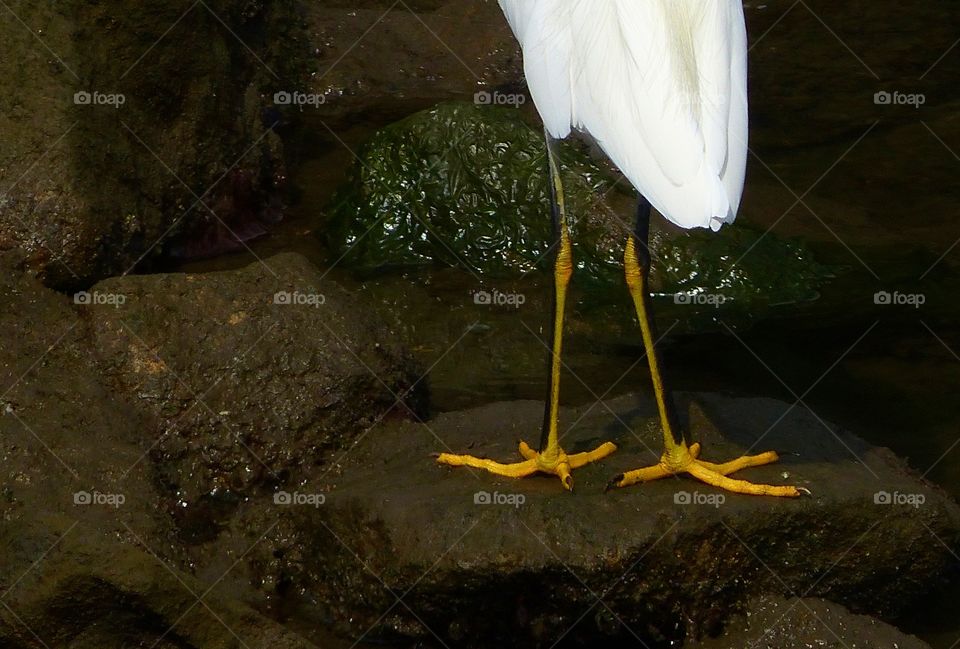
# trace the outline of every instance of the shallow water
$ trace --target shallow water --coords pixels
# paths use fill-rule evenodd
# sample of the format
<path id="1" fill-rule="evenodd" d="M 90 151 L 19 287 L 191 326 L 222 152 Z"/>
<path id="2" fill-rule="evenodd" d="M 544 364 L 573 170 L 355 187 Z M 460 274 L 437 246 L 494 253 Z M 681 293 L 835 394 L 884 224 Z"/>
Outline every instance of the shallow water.
<path id="1" fill-rule="evenodd" d="M 741 219 L 785 236 L 799 236 L 811 244 L 819 259 L 843 268 L 813 304 L 783 309 L 760 322 L 738 321 L 728 329 L 722 310 L 715 313 L 713 330 L 698 335 L 668 336 L 665 345 L 668 380 L 676 389 L 719 391 L 797 401 L 873 443 L 890 447 L 916 470 L 960 499 L 960 402 L 954 397 L 960 381 L 960 244 L 960 156 L 960 123 L 956 80 L 960 74 L 959 7 L 952 3 L 918 0 L 914 2 L 767 2 L 748 5 L 752 39 L 752 156 Z M 295 249 L 331 271 L 330 277 L 374 296 L 430 372 L 436 411 L 451 410 L 498 400 L 543 397 L 543 344 L 548 305 L 548 278 L 540 276 L 495 285 L 499 290 L 522 293 L 527 299 L 519 309 L 481 307 L 471 301 L 478 280 L 468 272 L 449 268 L 362 278 L 338 266 L 314 235 L 324 224 L 323 207 L 352 160 L 350 152 L 318 125 L 309 125 L 305 148 L 313 152 L 294 179 L 303 192 L 286 221 L 251 247 L 258 257 Z M 568 323 L 562 400 L 577 405 L 649 386 L 625 289 L 587 295 L 575 287 Z M 952 649 L 960 639 L 960 583 L 899 623 L 940 649 Z M 376 106 L 333 129 L 351 149 L 378 127 L 431 104 L 427 98 L 404 105 Z M 243 266 L 255 258 L 249 253 L 180 266 L 191 271 Z M 922 93 L 922 106 L 877 104 L 875 92 Z M 876 304 L 877 291 L 924 296 L 921 306 Z M 463 99 L 470 99 L 474 87 L 466 80 Z"/>

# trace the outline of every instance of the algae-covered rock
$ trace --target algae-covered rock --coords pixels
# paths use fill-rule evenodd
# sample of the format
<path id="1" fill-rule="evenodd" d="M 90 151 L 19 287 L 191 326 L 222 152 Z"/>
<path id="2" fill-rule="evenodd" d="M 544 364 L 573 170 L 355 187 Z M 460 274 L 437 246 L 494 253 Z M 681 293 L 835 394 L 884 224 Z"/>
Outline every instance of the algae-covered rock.
<path id="1" fill-rule="evenodd" d="M 346 261 L 361 267 L 438 264 L 464 267 L 490 276 L 513 276 L 549 266 L 548 249 L 552 241 L 544 137 L 516 108 L 444 103 L 380 130 L 361 150 L 350 177 L 334 198 L 327 239 Z M 739 223 L 718 233 L 661 227 L 653 235 L 655 258 L 653 282 L 663 293 L 680 293 L 679 304 L 711 299 L 724 303 L 797 302 L 816 296 L 816 288 L 829 274 L 800 241 L 789 241 Z M 578 145 L 565 142 L 559 146 L 567 208 L 571 218 L 578 280 L 619 281 L 622 276 L 622 247 L 632 219 L 626 181 L 617 182 Z"/>
<path id="2" fill-rule="evenodd" d="M 717 302 L 721 305 L 755 306 L 759 302 L 771 305 L 797 302 L 817 298 L 817 286 L 832 275 L 831 269 L 817 261 L 811 251 L 799 239 L 785 239 L 744 224 L 738 224 L 716 233 L 698 229 L 661 241 L 653 268 L 654 280 L 662 292 L 674 294 L 676 304 Z"/>
<path id="3" fill-rule="evenodd" d="M 447 102 L 382 129 L 363 147 L 348 183 L 335 196 L 329 233 L 329 243 L 347 253 L 347 261 L 362 266 L 405 265 L 438 263 L 465 267 L 488 274 L 513 275 L 549 265 L 547 252 L 552 240 L 544 136 L 526 123 L 518 109 Z M 606 221 L 617 218 L 604 213 L 601 198 L 613 183 L 585 154 L 566 144 L 560 148 L 565 194 L 576 243 L 578 267 L 595 277 L 617 262 L 619 241 L 626 231 Z"/>

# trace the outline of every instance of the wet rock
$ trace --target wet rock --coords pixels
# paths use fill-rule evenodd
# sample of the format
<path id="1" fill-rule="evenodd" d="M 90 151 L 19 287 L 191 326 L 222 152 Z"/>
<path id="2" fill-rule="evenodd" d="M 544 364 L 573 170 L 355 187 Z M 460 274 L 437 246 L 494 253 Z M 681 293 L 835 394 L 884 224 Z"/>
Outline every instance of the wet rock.
<path id="1" fill-rule="evenodd" d="M 745 614 L 738 616 L 719 637 L 689 644 L 691 648 L 712 649 L 728 649 L 732 647 L 754 647 L 758 649 L 807 649 L 811 647 L 856 647 L 862 649 L 930 649 L 928 645 L 917 638 L 903 633 L 894 627 L 869 616 L 852 614 L 846 607 L 817 598 L 789 598 L 765 596 L 749 601 Z"/>
<path id="2" fill-rule="evenodd" d="M 68 513 L 100 529 L 112 529 L 123 521 L 136 521 L 145 534 L 162 534 L 170 526 L 153 515 L 155 500 L 148 464 L 142 462 L 146 439 L 150 439 L 157 424 L 137 404 L 99 381 L 98 366 L 85 327 L 66 297 L 46 288 L 24 271 L 25 262 L 20 255 L 0 254 L 0 392 L 0 517 L 6 523 L 36 516 L 38 512 Z M 107 503 L 122 500 L 122 508 Z"/>
<path id="3" fill-rule="evenodd" d="M 516 108 L 445 103 L 384 128 L 362 147 L 349 179 L 333 199 L 326 239 L 345 261 L 364 268 L 437 264 L 463 267 L 486 276 L 515 277 L 537 268 L 549 268 L 552 238 L 543 134 L 529 125 Z M 757 312 L 767 306 L 815 299 L 818 286 L 832 275 L 830 269 L 816 262 L 806 245 L 739 224 L 718 234 L 702 231 L 683 231 L 663 223 L 654 235 L 653 285 L 665 294 L 677 295 L 677 303 Z M 631 227 L 633 194 L 595 164 L 580 144 L 561 144 L 565 194 L 571 219 L 578 282 L 622 282 L 623 242 Z"/>
<path id="4" fill-rule="evenodd" d="M 420 376 L 363 303 L 329 281 L 297 255 L 284 255 L 240 271 L 202 276 L 183 275 L 116 278 L 70 297 L 52 291 L 31 277 L 22 254 L 2 253 L 0 267 L 0 487 L 0 581 L 5 592 L 0 618 L 0 646 L 32 649 L 45 646 L 114 647 L 137 645 L 204 649 L 231 645 L 238 636 L 250 646 L 312 647 L 240 602 L 261 601 L 249 578 L 268 573 L 273 563 L 253 564 L 263 550 L 275 562 L 295 556 L 273 537 L 291 527 L 273 497 L 277 487 L 295 491 L 306 473 L 316 477 L 333 469 L 329 455 L 380 418 L 423 413 L 426 395 Z M 230 530 L 217 540 L 221 525 Z M 323 305 L 308 297 L 323 295 Z"/>
<path id="5" fill-rule="evenodd" d="M 81 286 L 152 260 L 171 242 L 195 236 L 206 242 L 199 251 L 221 249 L 257 231 L 255 223 L 268 216 L 285 175 L 280 141 L 262 115 L 261 96 L 278 77 L 300 76 L 285 54 L 298 40 L 292 1 L 266 3 L 228 0 L 196 4 L 187 10 L 180 2 L 162 2 L 136 7 L 112 0 L 104 2 L 10 3 L 0 34 L 9 54 L 0 64 L 0 133 L 5 144 L 0 155 L 0 239 L 27 252 L 29 268 L 50 286 Z"/>
<path id="6" fill-rule="evenodd" d="M 516 109 L 447 102 L 380 130 L 359 152 L 360 160 L 353 168 L 353 176 L 335 197 L 328 238 L 333 247 L 346 253 L 346 262 L 364 266 L 444 264 L 492 274 L 517 274 L 547 265 L 551 238 L 547 188 L 545 148 L 542 134 L 528 126 Z M 574 226 L 575 239 L 584 242 L 576 264 L 595 276 L 603 264 L 615 265 L 620 235 L 608 235 L 596 196 L 612 185 L 583 152 L 565 146 L 562 162 L 565 180 L 565 193 L 571 213 L 585 216 Z"/>
<path id="7" fill-rule="evenodd" d="M 143 407 L 161 422 L 161 431 L 150 450 L 167 505 L 189 542 L 217 536 L 219 523 L 257 489 L 273 490 L 299 478 L 306 468 L 323 464 L 337 450 L 384 417 L 415 417 L 426 413 L 426 386 L 421 373 L 392 335 L 359 300 L 334 283 L 299 255 L 285 254 L 257 262 L 241 270 L 199 275 L 173 274 L 112 278 L 95 285 L 84 297 L 83 315 L 89 323 L 105 381 L 119 392 L 134 395 Z"/>
<path id="8" fill-rule="evenodd" d="M 312 73 L 306 83 L 309 89 L 327 98 L 319 113 L 326 120 L 356 120 L 358 114 L 375 106 L 382 110 L 395 110 L 397 106 L 448 99 L 470 99 L 476 91 L 521 84 L 523 75 L 519 48 L 496 2 L 465 3 L 454 0 L 421 0 L 395 4 L 389 0 L 338 1 L 303 3 L 303 17 L 308 33 L 309 50 L 304 58 L 312 63 Z M 292 118 L 305 117 L 300 111 L 290 110 L 286 114 Z"/>
<path id="9" fill-rule="evenodd" d="M 567 450 L 583 450 L 605 440 L 617 441 L 621 449 L 602 463 L 575 472 L 575 493 L 564 493 L 554 477 L 533 478 L 517 482 L 471 471 L 437 466 L 428 453 L 450 449 L 505 460 L 515 459 L 517 438 L 536 443 L 543 407 L 537 402 L 504 403 L 442 415 L 425 424 L 390 423 L 363 438 L 340 463 L 341 472 L 321 505 L 296 508 L 291 542 L 298 550 L 300 583 L 289 589 L 326 603 L 325 613 L 341 631 L 368 639 L 440 639 L 462 645 L 497 644 L 523 646 L 644 640 L 650 647 L 715 632 L 753 597 L 767 593 L 828 598 L 858 611 L 892 619 L 957 567 L 950 549 L 960 544 L 960 508 L 937 488 L 912 474 L 893 454 L 825 424 L 808 411 L 771 400 L 696 395 L 708 416 L 692 411 L 692 436 L 704 443 L 707 459 L 729 459 L 748 450 L 776 449 L 783 455 L 779 464 L 747 470 L 743 476 L 756 481 L 796 484 L 811 489 L 813 497 L 785 500 L 728 495 L 687 479 L 666 480 L 604 494 L 604 485 L 615 473 L 655 461 L 661 442 L 652 405 L 639 397 L 624 397 L 588 408 L 564 409 L 560 419 Z"/>
<path id="10" fill-rule="evenodd" d="M 123 529 L 115 535 L 103 535 L 64 516 L 46 516 L 0 528 L 0 543 L 4 549 L 4 560 L 0 565 L 0 581 L 8 587 L 0 617 L 0 645 L 16 649 L 33 649 L 39 647 L 70 647 L 74 649 L 97 649 L 144 646 L 162 649 L 211 649 L 215 647 L 266 646 L 282 649 L 306 649 L 317 646 L 272 622 L 221 592 L 211 592 L 212 587 L 160 559 L 132 528 Z"/>

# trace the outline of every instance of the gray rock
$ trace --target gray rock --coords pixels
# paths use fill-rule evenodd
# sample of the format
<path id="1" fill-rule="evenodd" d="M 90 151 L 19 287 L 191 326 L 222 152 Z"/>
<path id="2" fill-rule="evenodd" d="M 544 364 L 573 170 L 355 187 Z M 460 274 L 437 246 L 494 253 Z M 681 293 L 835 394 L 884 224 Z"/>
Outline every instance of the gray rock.
<path id="1" fill-rule="evenodd" d="M 745 471 L 746 479 L 806 486 L 815 495 L 793 501 L 726 495 L 687 479 L 667 480 L 604 494 L 603 487 L 615 473 L 655 461 L 661 443 L 651 405 L 638 397 L 624 397 L 590 408 L 564 409 L 561 418 L 566 449 L 576 451 L 613 439 L 622 447 L 605 462 L 576 471 L 574 494 L 565 494 L 552 476 L 516 481 L 435 465 L 428 453 L 441 450 L 466 451 L 503 460 L 515 458 L 517 438 L 537 442 L 542 405 L 533 401 L 496 404 L 465 412 L 443 414 L 425 425 L 391 422 L 362 439 L 339 465 L 343 472 L 321 507 L 300 507 L 296 542 L 310 582 L 302 586 L 344 632 L 367 638 L 438 638 L 459 645 L 551 646 L 557 640 L 589 642 L 641 639 L 652 647 L 715 630 L 751 598 L 763 593 L 823 597 L 890 620 L 936 584 L 953 560 L 949 549 L 960 543 L 960 508 L 936 487 L 916 477 L 887 449 L 875 448 L 848 433 L 829 429 L 808 411 L 766 399 L 697 396 L 717 428 L 704 416 L 693 417 L 693 437 L 704 443 L 706 459 L 728 460 L 760 442 L 754 450 L 777 449 L 784 457 L 779 464 Z M 512 504 L 476 505 L 480 493 Z"/>

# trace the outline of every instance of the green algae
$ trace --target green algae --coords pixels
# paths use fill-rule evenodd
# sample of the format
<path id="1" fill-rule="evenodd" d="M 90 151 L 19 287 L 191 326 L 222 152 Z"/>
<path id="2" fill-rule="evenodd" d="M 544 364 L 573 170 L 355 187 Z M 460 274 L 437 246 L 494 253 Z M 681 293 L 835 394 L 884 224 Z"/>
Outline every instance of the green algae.
<path id="1" fill-rule="evenodd" d="M 326 240 L 341 261 L 358 268 L 454 266 L 488 277 L 517 277 L 538 269 L 549 269 L 551 237 L 544 137 L 514 108 L 447 102 L 381 129 L 358 151 L 358 160 L 331 202 Z M 713 306 L 796 303 L 817 297 L 817 288 L 833 271 L 817 262 L 805 244 L 740 224 L 717 233 L 703 231 L 655 232 L 653 283 L 662 294 L 674 294 L 678 304 Z M 581 144 L 564 142 L 558 148 L 577 267 L 577 282 L 605 285 L 622 281 L 622 249 L 631 215 L 621 207 L 628 184 L 599 166 Z"/>

